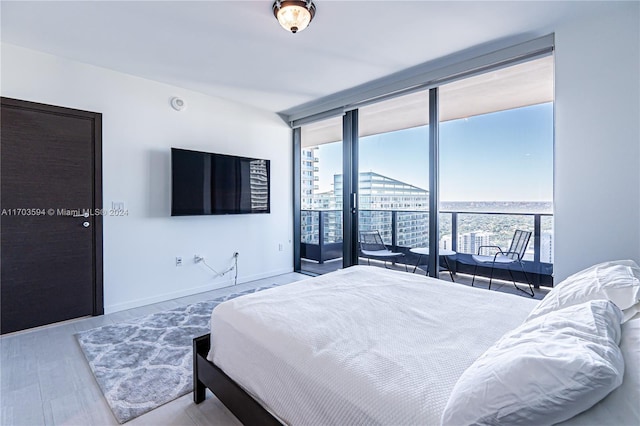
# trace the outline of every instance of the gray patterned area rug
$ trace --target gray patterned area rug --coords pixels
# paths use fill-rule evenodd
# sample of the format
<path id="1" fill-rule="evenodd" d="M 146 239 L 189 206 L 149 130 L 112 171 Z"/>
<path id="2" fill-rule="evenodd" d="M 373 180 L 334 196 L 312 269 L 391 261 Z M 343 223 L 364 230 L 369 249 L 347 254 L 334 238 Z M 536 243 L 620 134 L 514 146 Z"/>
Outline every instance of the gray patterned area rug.
<path id="1" fill-rule="evenodd" d="M 228 295 L 211 300 L 196 303 L 121 323 L 105 326 L 79 333 L 75 335 L 97 381 L 118 422 L 124 423 L 192 391 L 192 338 L 209 333 L 209 323 L 212 309 L 222 302 L 246 294 L 262 290 L 271 287 L 262 287 Z"/>

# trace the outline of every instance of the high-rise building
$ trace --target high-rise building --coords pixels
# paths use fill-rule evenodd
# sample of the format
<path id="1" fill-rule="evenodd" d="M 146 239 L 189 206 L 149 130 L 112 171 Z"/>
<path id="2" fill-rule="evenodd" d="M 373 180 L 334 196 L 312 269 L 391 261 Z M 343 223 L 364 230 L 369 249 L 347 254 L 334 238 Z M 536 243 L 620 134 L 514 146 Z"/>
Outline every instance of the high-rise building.
<path id="1" fill-rule="evenodd" d="M 378 174 L 374 172 L 361 172 L 359 175 L 359 202 L 361 209 L 382 210 L 422 210 L 426 211 L 428 208 L 428 191 L 424 189 Z M 334 175 L 334 188 L 336 196 L 340 199 L 340 204 L 342 197 L 342 175 Z"/>
<path id="2" fill-rule="evenodd" d="M 301 152 L 301 205 L 303 210 L 313 209 L 314 193 L 317 188 L 316 182 L 317 178 L 316 173 L 319 168 L 315 165 L 318 161 L 316 154 L 317 147 L 313 147 L 309 148 L 303 148 Z"/>
<path id="3" fill-rule="evenodd" d="M 359 231 L 378 230 L 386 244 L 392 244 L 394 235 L 396 245 L 402 247 L 423 247 L 428 245 L 429 195 L 427 190 L 372 172 L 362 172 L 359 176 Z M 343 175 L 334 174 L 333 190 L 318 193 L 318 160 L 315 147 L 302 149 L 302 188 L 301 243 L 318 244 L 321 227 L 325 244 L 341 242 L 343 237 L 342 211 L 343 201 Z M 480 247 L 500 243 L 494 242 L 496 235 L 491 232 L 476 230 L 457 235 L 456 251 L 462 253 L 477 254 Z M 541 233 L 540 250 L 540 262 L 553 263 L 554 252 L 553 241 L 553 231 L 546 231 Z M 448 233 L 440 238 L 440 248 L 453 250 L 452 234 Z M 532 247 L 526 258 L 534 259 Z"/>
<path id="4" fill-rule="evenodd" d="M 448 234 L 441 237 L 439 245 L 441 249 L 452 250 L 453 250 L 452 245 L 452 238 L 451 234 Z"/>
<path id="5" fill-rule="evenodd" d="M 393 235 L 392 228 L 395 223 L 396 229 L 396 245 L 406 247 L 415 247 L 427 245 L 428 239 L 428 191 L 423 189 L 373 172 L 361 172 L 359 176 L 359 229 L 363 231 L 378 230 L 387 244 L 391 244 Z M 335 174 L 334 179 L 334 209 L 342 210 L 343 182 L 341 174 Z M 342 236 L 341 222 L 335 221 L 336 230 L 333 234 Z M 325 223 L 325 234 L 329 230 Z"/>
<path id="6" fill-rule="evenodd" d="M 540 261 L 547 263 L 553 263 L 554 255 L 553 231 L 543 231 L 540 236 L 541 240 L 540 249 Z"/>
<path id="7" fill-rule="evenodd" d="M 301 242 L 311 244 L 318 244 L 318 222 L 317 213 L 307 212 L 317 208 L 314 206 L 315 196 L 315 191 L 317 190 L 316 179 L 316 173 L 319 168 L 315 165 L 318 161 L 316 154 L 317 147 L 311 147 L 301 149 L 301 207 L 303 211 L 301 215 Z"/>
<path id="8" fill-rule="evenodd" d="M 458 235 L 458 241 L 457 252 L 464 253 L 468 253 L 477 254 L 479 246 L 491 245 L 491 238 L 492 234 L 488 232 L 480 231 L 474 231 Z"/>

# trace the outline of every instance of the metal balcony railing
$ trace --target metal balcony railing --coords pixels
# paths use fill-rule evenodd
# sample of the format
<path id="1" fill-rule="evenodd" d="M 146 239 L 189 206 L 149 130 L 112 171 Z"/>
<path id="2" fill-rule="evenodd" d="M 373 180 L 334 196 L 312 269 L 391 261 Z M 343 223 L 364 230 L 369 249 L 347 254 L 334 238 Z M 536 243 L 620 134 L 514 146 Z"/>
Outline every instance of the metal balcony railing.
<path id="1" fill-rule="evenodd" d="M 439 219 L 440 225 L 440 247 L 456 251 L 455 262 L 449 258 L 453 271 L 471 273 L 476 266 L 470 255 L 477 253 L 477 246 L 490 244 L 499 246 L 506 250 L 515 229 L 529 230 L 533 232 L 528 251 L 524 259 L 525 270 L 532 275 L 536 286 L 553 284 L 553 242 L 552 213 L 504 212 L 481 212 L 441 211 Z M 415 264 L 418 260 L 416 256 L 410 252 L 411 248 L 428 246 L 429 238 L 428 231 L 429 211 L 381 210 L 359 210 L 359 228 L 364 231 L 377 229 L 391 250 L 406 253 L 406 262 Z M 321 262 L 342 257 L 342 210 L 301 210 L 301 258 Z M 486 271 L 479 267 L 480 274 Z"/>

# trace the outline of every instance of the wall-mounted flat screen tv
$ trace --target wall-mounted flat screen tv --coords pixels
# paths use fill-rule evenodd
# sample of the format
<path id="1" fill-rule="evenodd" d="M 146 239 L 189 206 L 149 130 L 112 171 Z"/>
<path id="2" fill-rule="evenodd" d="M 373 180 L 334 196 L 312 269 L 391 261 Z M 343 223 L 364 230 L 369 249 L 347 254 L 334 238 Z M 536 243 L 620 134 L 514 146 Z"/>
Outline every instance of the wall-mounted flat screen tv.
<path id="1" fill-rule="evenodd" d="M 172 181 L 172 197 L 171 216 L 270 213 L 270 160 L 243 157 L 172 148 L 171 153 Z"/>

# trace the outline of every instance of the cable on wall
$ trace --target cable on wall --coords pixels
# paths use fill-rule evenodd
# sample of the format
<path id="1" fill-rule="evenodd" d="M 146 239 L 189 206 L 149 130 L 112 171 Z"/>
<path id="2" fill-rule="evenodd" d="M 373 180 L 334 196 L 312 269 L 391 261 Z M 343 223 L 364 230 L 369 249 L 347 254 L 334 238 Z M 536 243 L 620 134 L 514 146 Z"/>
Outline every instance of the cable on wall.
<path id="1" fill-rule="evenodd" d="M 235 270 L 234 283 L 233 285 L 237 285 L 238 269 L 238 261 L 239 253 L 235 251 L 233 255 L 234 260 L 234 264 L 225 270 L 221 272 L 219 272 L 209 265 L 204 258 L 205 257 L 197 256 L 195 258 L 195 262 L 203 264 L 214 273 L 216 277 L 221 277 L 234 270 Z"/>

